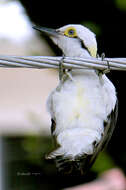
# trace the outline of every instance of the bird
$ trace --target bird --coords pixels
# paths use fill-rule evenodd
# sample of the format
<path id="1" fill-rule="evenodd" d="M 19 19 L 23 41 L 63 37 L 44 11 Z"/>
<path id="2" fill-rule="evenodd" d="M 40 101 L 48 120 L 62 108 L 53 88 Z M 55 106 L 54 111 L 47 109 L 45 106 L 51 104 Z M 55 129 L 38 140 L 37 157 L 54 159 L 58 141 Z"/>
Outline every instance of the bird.
<path id="1" fill-rule="evenodd" d="M 118 102 L 116 89 L 112 82 L 108 78 L 106 74 L 109 70 L 109 68 L 102 71 L 87 68 L 85 69 L 65 69 L 62 63 L 65 56 L 74 57 L 84 58 L 97 57 L 97 46 L 96 35 L 89 29 L 83 25 L 77 24 L 69 24 L 64 26 L 57 29 L 45 28 L 47 27 L 34 26 L 33 28 L 39 31 L 48 36 L 57 47 L 62 51 L 63 57 L 59 65 L 59 78 L 60 78 L 58 86 L 52 91 L 48 98 L 47 103 L 47 108 L 51 116 L 51 131 L 54 141 L 55 146 L 55 150 L 48 154 L 45 158 L 55 160 L 57 169 L 62 172 L 70 174 L 74 171 L 79 171 L 80 174 L 85 174 L 90 168 L 94 162 L 98 155 L 108 143 L 111 137 L 115 127 L 117 119 L 118 113 Z"/>

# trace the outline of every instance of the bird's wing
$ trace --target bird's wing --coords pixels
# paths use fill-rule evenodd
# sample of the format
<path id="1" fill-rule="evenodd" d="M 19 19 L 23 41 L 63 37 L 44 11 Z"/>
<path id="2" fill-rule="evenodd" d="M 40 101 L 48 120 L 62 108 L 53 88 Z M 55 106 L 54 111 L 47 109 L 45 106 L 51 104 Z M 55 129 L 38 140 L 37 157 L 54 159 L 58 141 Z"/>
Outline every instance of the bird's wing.
<path id="1" fill-rule="evenodd" d="M 55 147 L 57 148 L 58 147 L 55 134 L 54 134 L 56 127 L 56 123 L 55 119 L 52 118 L 51 121 L 51 134 L 53 138 L 53 142 Z"/>
<path id="2" fill-rule="evenodd" d="M 58 155 L 59 145 L 57 143 L 55 134 L 54 134 L 56 126 L 56 122 L 54 118 L 51 118 L 51 134 L 53 138 L 53 143 L 55 147 L 55 150 L 52 151 L 47 155 L 44 157 L 48 160 L 49 159 L 56 159 L 56 158 Z"/>
<path id="3" fill-rule="evenodd" d="M 107 145 L 109 141 L 110 140 L 116 125 L 118 113 L 118 102 L 117 100 L 114 110 L 112 110 L 111 114 L 109 114 L 107 118 L 108 118 L 107 123 L 105 120 L 104 125 L 104 133 L 101 140 L 98 145 L 96 145 L 93 155 L 86 156 L 88 157 L 84 159 L 86 160 L 83 162 L 85 162 L 83 166 L 84 166 L 84 170 L 88 170 L 93 164 L 99 152 L 103 150 Z"/>

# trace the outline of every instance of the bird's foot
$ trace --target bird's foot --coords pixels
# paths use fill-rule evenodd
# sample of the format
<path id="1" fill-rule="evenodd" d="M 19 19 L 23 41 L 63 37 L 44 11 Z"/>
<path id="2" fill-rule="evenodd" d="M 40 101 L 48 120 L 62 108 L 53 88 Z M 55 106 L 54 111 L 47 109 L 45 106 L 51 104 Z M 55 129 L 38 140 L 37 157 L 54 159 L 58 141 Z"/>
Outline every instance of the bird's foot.
<path id="1" fill-rule="evenodd" d="M 59 80 L 62 81 L 63 81 L 65 72 L 65 69 L 63 64 L 65 56 L 63 54 L 63 56 L 60 61 L 59 64 Z"/>
<path id="2" fill-rule="evenodd" d="M 65 58 L 64 54 L 59 63 L 59 79 L 62 83 L 65 79 L 67 75 L 68 78 L 70 78 L 70 80 L 73 80 L 71 73 L 70 74 L 71 69 L 65 69 L 64 65 L 63 64 Z"/>
<path id="3" fill-rule="evenodd" d="M 101 75 L 106 74 L 110 72 L 110 68 L 109 61 L 107 61 L 107 66 L 109 66 L 105 69 L 101 71 L 99 71 L 98 75 Z M 101 60 L 104 61 L 105 55 L 105 53 L 102 53 L 101 56 Z"/>
<path id="4" fill-rule="evenodd" d="M 73 69 L 67 69 L 69 70 L 65 70 L 65 73 L 68 78 L 72 81 L 74 81 L 74 80 L 71 73 L 69 72 Z"/>
<path id="5" fill-rule="evenodd" d="M 105 74 L 106 74 L 110 72 L 110 65 L 108 60 L 107 62 L 107 69 L 106 69 L 102 71 L 104 75 Z"/>

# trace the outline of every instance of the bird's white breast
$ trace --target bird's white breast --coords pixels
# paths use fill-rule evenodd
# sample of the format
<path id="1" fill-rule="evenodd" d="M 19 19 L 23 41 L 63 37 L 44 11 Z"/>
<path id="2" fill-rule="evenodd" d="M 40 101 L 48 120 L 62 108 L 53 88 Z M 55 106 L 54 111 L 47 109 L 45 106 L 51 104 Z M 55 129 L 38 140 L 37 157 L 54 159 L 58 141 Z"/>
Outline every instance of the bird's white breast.
<path id="1" fill-rule="evenodd" d="M 54 90 L 51 94 L 48 100 L 48 108 L 51 114 L 52 118 L 55 118 L 56 122 L 56 128 L 55 133 L 57 136 L 57 140 L 61 147 L 64 154 L 69 155 L 75 156 L 82 153 L 91 154 L 93 153 L 93 145 L 92 145 L 94 141 L 99 142 L 104 129 L 103 122 L 111 112 L 115 105 L 116 101 L 116 96 L 115 89 L 111 82 L 110 82 L 106 76 L 104 76 L 100 79 L 97 74 L 93 71 L 85 71 L 80 73 L 74 72 L 72 73 L 73 81 L 69 79 L 64 82 L 59 91 L 59 88 Z"/>

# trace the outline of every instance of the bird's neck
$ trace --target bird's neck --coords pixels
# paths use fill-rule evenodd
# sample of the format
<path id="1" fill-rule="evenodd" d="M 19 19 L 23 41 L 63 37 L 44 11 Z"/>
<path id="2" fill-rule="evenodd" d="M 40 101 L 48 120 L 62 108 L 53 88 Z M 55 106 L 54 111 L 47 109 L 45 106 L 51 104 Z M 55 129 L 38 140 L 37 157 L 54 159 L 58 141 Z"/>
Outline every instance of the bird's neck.
<path id="1" fill-rule="evenodd" d="M 83 48 L 79 47 L 77 47 L 77 48 L 73 46 L 70 50 L 70 48 L 67 49 L 66 47 L 63 51 L 63 55 L 70 57 L 78 57 L 87 58 L 91 57 L 91 56 L 87 50 Z"/>

